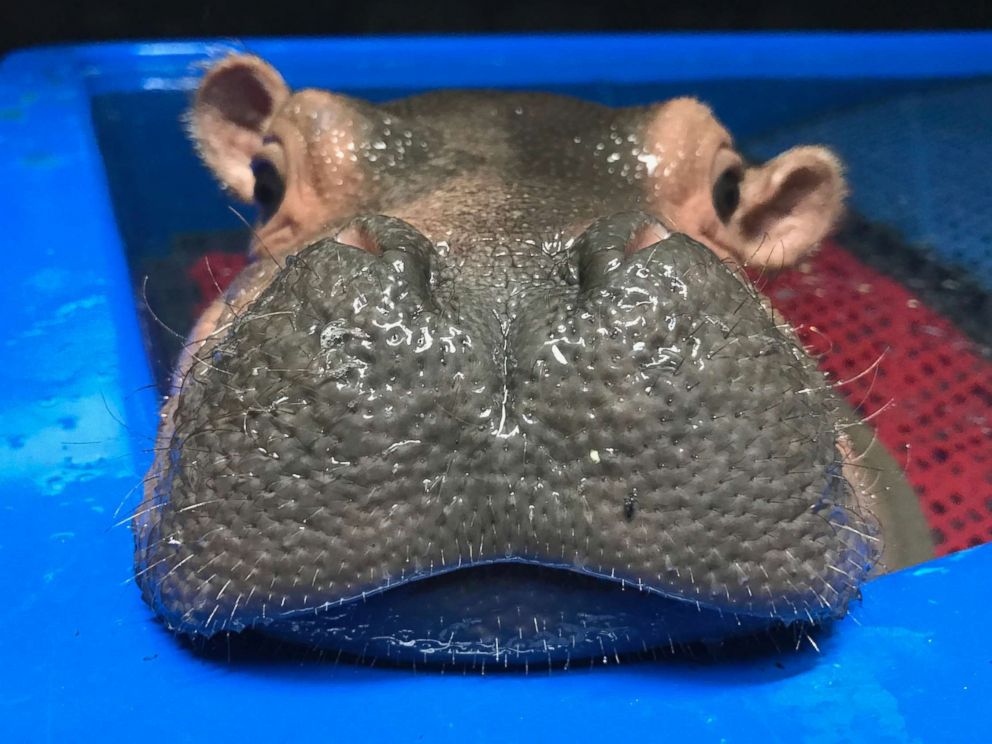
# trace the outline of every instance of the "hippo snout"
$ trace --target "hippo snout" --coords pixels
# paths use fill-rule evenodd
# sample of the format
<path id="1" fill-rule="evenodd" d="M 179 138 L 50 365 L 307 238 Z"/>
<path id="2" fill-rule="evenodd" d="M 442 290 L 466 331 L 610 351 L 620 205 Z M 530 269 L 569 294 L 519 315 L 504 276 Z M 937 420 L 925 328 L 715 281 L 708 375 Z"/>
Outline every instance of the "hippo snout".
<path id="1" fill-rule="evenodd" d="M 136 573 L 146 599 L 176 631 L 205 636 L 251 628 L 299 642 L 403 660 L 493 659 L 499 663 L 574 658 L 724 637 L 784 623 L 824 621 L 842 615 L 877 556 L 872 531 L 846 478 L 837 398 L 790 332 L 782 329 L 752 287 L 704 246 L 638 212 L 602 218 L 576 238 L 518 252 L 512 242 L 488 248 L 486 270 L 472 271 L 473 251 L 433 243 L 405 222 L 377 215 L 357 220 L 365 248 L 322 237 L 279 267 L 257 299 L 201 350 L 172 402 L 171 425 L 154 469 L 155 483 L 135 517 Z"/>

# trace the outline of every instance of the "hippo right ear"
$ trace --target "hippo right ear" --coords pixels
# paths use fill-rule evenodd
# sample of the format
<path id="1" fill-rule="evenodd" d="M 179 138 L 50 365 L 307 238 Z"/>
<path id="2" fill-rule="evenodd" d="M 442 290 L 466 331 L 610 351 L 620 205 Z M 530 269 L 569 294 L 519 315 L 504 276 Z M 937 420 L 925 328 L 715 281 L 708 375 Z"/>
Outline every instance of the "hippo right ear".
<path id="1" fill-rule="evenodd" d="M 254 179 L 251 168 L 252 157 L 262 148 L 263 136 L 274 116 L 290 96 L 291 92 L 279 73 L 268 63 L 254 55 L 231 55 L 210 68 L 200 84 L 187 119 L 191 135 L 201 157 L 222 183 L 243 200 L 250 201 L 253 195 Z"/>

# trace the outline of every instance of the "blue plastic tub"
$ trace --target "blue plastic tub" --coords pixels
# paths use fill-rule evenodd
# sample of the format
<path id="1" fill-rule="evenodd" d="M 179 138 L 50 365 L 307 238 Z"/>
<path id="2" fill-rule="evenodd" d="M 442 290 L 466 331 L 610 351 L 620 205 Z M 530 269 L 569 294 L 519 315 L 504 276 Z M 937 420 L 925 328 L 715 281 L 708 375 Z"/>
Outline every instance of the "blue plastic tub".
<path id="1" fill-rule="evenodd" d="M 7 319 L 0 349 L 0 626 L 0 741 L 136 740 L 203 741 L 626 741 L 987 741 L 992 688 L 992 613 L 986 596 L 992 583 L 992 547 L 977 548 L 869 583 L 862 603 L 814 648 L 722 663 L 643 663 L 528 675 L 457 676 L 317 663 L 229 664 L 195 657 L 156 623 L 130 580 L 132 543 L 126 520 L 150 457 L 159 403 L 153 377 L 159 354 L 144 345 L 130 267 L 168 251 L 178 236 L 241 227 L 184 140 L 179 118 L 201 61 L 234 45 L 214 42 L 69 46 L 11 54 L 0 68 L 0 164 L 8 285 L 0 295 L 0 317 Z M 436 87 L 507 87 L 562 91 L 614 104 L 638 103 L 688 93 L 705 97 L 739 138 L 759 149 L 777 132 L 839 107 L 868 103 L 883 96 L 946 87 L 992 76 L 992 34 L 627 36 L 255 41 L 243 45 L 271 60 L 294 86 L 319 85 L 376 99 Z"/>

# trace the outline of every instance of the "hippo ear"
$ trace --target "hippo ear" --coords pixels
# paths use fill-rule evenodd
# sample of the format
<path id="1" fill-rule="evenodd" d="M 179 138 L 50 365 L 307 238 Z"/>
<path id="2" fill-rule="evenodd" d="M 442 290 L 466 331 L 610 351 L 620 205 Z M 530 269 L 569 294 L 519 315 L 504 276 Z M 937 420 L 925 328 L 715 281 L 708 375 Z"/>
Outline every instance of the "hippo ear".
<path id="1" fill-rule="evenodd" d="M 190 133 L 202 158 L 218 178 L 242 200 L 251 201 L 255 181 L 251 169 L 252 158 L 262 146 L 263 136 L 274 116 L 291 95 L 290 91 L 278 72 L 264 60 L 252 55 L 231 55 L 213 66 L 203 78 L 188 116 Z"/>
<path id="2" fill-rule="evenodd" d="M 736 207 L 719 215 L 724 222 L 722 233 L 728 248 L 749 265 L 765 266 L 775 269 L 791 265 L 819 243 L 835 225 L 843 212 L 843 202 L 847 191 L 840 162 L 830 151 L 822 147 L 804 146 L 789 150 L 763 165 L 746 169 L 739 184 L 739 195 L 730 194 L 729 203 L 737 199 Z M 721 199 L 729 200 L 725 192 L 734 188 L 733 184 L 722 183 L 718 177 L 714 187 L 714 202 L 718 215 L 721 211 Z"/>

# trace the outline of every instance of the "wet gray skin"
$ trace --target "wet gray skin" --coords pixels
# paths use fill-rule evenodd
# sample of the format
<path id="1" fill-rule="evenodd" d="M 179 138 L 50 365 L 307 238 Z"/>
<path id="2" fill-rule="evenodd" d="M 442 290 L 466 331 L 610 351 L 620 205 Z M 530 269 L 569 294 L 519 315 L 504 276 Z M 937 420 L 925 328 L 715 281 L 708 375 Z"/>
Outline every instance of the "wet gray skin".
<path id="1" fill-rule="evenodd" d="M 432 94 L 362 111 L 358 152 L 363 186 L 352 208 L 296 254 L 283 259 L 259 257 L 227 295 L 262 289 L 244 309 L 223 311 L 216 336 L 199 353 L 168 406 L 152 483 L 134 519 L 137 577 L 144 597 L 171 629 L 198 637 L 250 629 L 313 646 L 403 662 L 516 664 L 602 657 L 762 631 L 778 624 L 823 623 L 843 615 L 877 558 L 877 539 L 843 470 L 840 404 L 814 363 L 736 270 L 685 234 L 671 233 L 642 208 L 646 167 L 636 148 L 641 116 L 570 99 L 516 94 Z M 341 227 L 354 226 L 369 250 L 335 241 Z M 645 233 L 663 238 L 635 252 L 629 250 Z"/>

